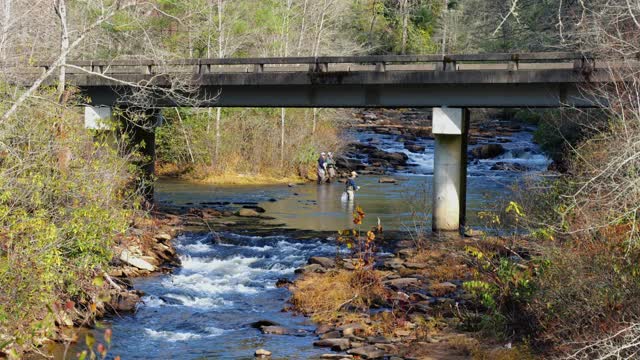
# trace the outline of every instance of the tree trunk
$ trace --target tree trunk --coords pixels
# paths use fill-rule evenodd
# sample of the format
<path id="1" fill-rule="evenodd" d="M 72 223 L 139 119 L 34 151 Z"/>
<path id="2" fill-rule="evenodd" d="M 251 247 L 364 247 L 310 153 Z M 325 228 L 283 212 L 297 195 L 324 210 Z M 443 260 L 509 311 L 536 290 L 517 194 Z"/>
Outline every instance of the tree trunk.
<path id="1" fill-rule="evenodd" d="M 317 125 L 317 116 L 318 110 L 317 108 L 313 108 L 313 119 L 312 134 L 315 134 Z"/>
<path id="2" fill-rule="evenodd" d="M 178 118 L 185 140 L 190 158 L 191 164 L 195 163 L 195 159 L 193 154 L 192 149 L 188 135 L 181 116 L 179 112 L 178 108 L 174 108 Z"/>
<path id="3" fill-rule="evenodd" d="M 221 108 L 217 106 L 216 111 L 216 139 L 214 157 L 216 164 L 219 164 L 219 157 L 221 138 L 220 128 L 221 118 Z"/>
<path id="4" fill-rule="evenodd" d="M 218 57 L 223 58 L 225 54 L 223 50 L 224 34 L 223 21 L 223 0 L 217 0 L 218 6 Z M 221 131 L 221 108 L 217 106 L 216 111 L 216 137 L 214 153 L 214 160 L 215 164 L 220 164 L 220 157 Z"/>
<path id="5" fill-rule="evenodd" d="M 329 0 L 324 0 L 324 5 L 322 8 L 320 16 L 320 21 L 318 26 L 317 27 L 316 37 L 315 42 L 313 54 L 314 58 L 315 57 L 319 56 L 320 47 L 322 31 L 323 31 L 325 18 Z"/>
<path id="6" fill-rule="evenodd" d="M 297 55 L 300 56 L 302 49 L 303 42 L 306 29 L 306 16 L 307 10 L 308 0 L 304 0 L 303 7 L 303 9 L 301 21 L 300 34 L 298 43 L 297 48 Z"/>
<path id="7" fill-rule="evenodd" d="M 285 108 L 281 108 L 281 139 L 280 144 L 281 152 L 280 157 L 281 169 L 284 169 L 284 155 L 285 135 L 285 118 L 286 110 Z"/>
<path id="8" fill-rule="evenodd" d="M 401 50 L 401 54 L 406 54 L 407 41 L 408 31 L 407 26 L 408 28 L 408 10 L 407 6 L 408 0 L 401 0 L 402 23 L 402 29 Z"/>
<path id="9" fill-rule="evenodd" d="M 9 37 L 9 33 L 11 25 L 10 21 L 12 13 L 12 0 L 3 0 L 3 11 L 2 28 L 2 32 L 0 35 L 0 60 L 5 61 L 6 59 L 7 52 L 5 51 L 5 47 Z"/>
<path id="10" fill-rule="evenodd" d="M 446 48 L 447 30 L 447 26 L 448 18 L 447 20 L 448 9 L 448 5 L 449 1 L 448 0 L 444 0 L 444 6 L 442 18 L 443 18 L 443 26 L 442 47 L 442 56 L 446 55 Z"/>
<path id="11" fill-rule="evenodd" d="M 68 50 L 70 45 L 69 42 L 69 36 L 67 22 L 67 17 L 66 4 L 65 0 L 57 0 L 55 4 L 55 8 L 56 12 L 60 20 L 61 28 L 61 53 L 62 58 L 59 73 L 58 92 L 59 100 L 62 102 L 66 84 L 66 67 L 65 67 Z"/>

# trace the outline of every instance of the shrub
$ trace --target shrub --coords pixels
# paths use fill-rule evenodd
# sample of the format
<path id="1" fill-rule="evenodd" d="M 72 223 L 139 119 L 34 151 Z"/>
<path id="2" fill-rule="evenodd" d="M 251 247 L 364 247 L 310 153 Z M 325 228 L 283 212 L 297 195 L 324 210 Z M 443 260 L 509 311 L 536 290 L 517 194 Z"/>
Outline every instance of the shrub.
<path id="1" fill-rule="evenodd" d="M 39 100 L 33 100 L 31 106 L 23 106 L 14 117 L 0 124 L 0 143 L 3 149 L 0 164 L 0 289 L 0 352 L 8 348 L 17 353 L 36 345 L 44 338 L 52 335 L 56 305 L 72 299 L 82 302 L 93 301 L 87 291 L 97 270 L 106 268 L 112 256 L 112 250 L 116 237 L 127 229 L 133 212 L 136 195 L 126 190 L 132 179 L 131 169 L 126 157 L 121 157 L 117 150 L 103 144 L 95 143 L 91 133 L 85 130 L 80 112 L 72 106 L 55 105 L 53 94 L 42 92 Z"/>

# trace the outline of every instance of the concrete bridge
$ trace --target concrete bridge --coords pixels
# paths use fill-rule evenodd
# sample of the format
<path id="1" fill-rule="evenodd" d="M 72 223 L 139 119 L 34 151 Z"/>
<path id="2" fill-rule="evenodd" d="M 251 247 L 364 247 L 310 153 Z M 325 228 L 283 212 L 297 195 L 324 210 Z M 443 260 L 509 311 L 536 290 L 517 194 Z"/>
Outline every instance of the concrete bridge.
<path id="1" fill-rule="evenodd" d="M 433 230 L 458 230 L 464 225 L 466 194 L 466 159 L 469 107 L 596 107 L 602 104 L 597 99 L 585 93 L 583 89 L 611 80 L 606 67 L 599 68 L 594 58 L 583 54 L 567 53 L 530 53 L 526 54 L 507 54 L 328 57 L 210 59 L 196 59 L 162 62 L 140 60 L 98 61 L 77 61 L 67 67 L 69 83 L 79 88 L 92 99 L 85 113 L 88 127 L 101 128 L 100 121 L 111 116 L 112 107 L 141 107 L 135 93 L 144 92 L 144 107 L 156 109 L 179 106 L 226 107 L 433 107 L 433 133 L 436 139 L 433 196 Z M 153 130 L 139 129 L 133 139 L 144 143 L 143 147 L 151 161 L 145 167 L 152 175 L 155 156 L 155 136 Z M 155 119 L 159 114 L 146 110 L 144 115 Z M 35 65 L 47 69 L 46 64 Z"/>

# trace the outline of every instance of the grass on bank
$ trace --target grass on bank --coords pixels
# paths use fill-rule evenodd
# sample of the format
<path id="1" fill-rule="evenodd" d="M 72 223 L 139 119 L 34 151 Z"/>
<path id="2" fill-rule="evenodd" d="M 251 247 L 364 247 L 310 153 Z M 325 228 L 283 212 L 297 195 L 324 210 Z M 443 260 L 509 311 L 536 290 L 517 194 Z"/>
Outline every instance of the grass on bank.
<path id="1" fill-rule="evenodd" d="M 324 109 L 316 112 L 314 121 L 314 109 L 285 109 L 284 148 L 282 142 L 281 109 L 257 108 L 244 109 L 226 108 L 221 111 L 219 133 L 216 126 L 217 117 L 215 112 L 190 109 L 166 112 L 166 122 L 157 132 L 157 151 L 160 175 L 170 175 L 192 180 L 218 184 L 256 184 L 294 182 L 303 179 L 315 179 L 315 165 L 320 152 L 339 152 L 344 145 L 344 141 L 340 135 L 341 123 L 339 119 L 342 113 L 338 110 Z"/>
<path id="2" fill-rule="evenodd" d="M 230 172 L 222 173 L 217 173 L 203 166 L 196 170 L 189 168 L 182 168 L 175 164 L 157 164 L 156 169 L 156 173 L 159 177 L 174 178 L 178 178 L 195 183 L 204 184 L 227 185 L 260 185 L 300 183 L 310 182 L 310 178 L 297 175 L 286 176 L 278 174 L 260 173 L 256 174 L 248 173 L 234 173 Z"/>

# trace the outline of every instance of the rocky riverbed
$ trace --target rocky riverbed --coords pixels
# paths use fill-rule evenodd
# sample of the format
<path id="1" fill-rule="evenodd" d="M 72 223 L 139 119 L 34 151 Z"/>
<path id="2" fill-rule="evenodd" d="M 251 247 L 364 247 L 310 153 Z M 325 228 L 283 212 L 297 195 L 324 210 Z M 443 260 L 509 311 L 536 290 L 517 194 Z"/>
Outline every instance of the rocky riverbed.
<path id="1" fill-rule="evenodd" d="M 431 111 L 424 109 L 407 109 L 403 110 L 375 109 L 352 114 L 351 131 L 355 140 L 348 143 L 336 160 L 339 172 L 343 177 L 351 171 L 356 171 L 361 174 L 380 175 L 399 172 L 420 173 L 420 163 L 415 161 L 431 151 L 434 139 L 431 133 Z M 486 170 L 520 172 L 538 169 L 541 165 L 545 169 L 551 162 L 545 162 L 545 156 L 534 147 L 523 144 L 511 144 L 515 134 L 533 130 L 511 120 L 489 119 L 486 114 L 472 116 L 469 133 L 467 159 L 470 164 L 477 164 L 480 160 L 499 159 Z M 525 158 L 537 157 L 538 161 L 533 168 L 522 162 L 513 162 L 513 158 Z M 402 146 L 395 146 L 394 142 Z M 506 160 L 500 161 L 503 156 Z"/>

